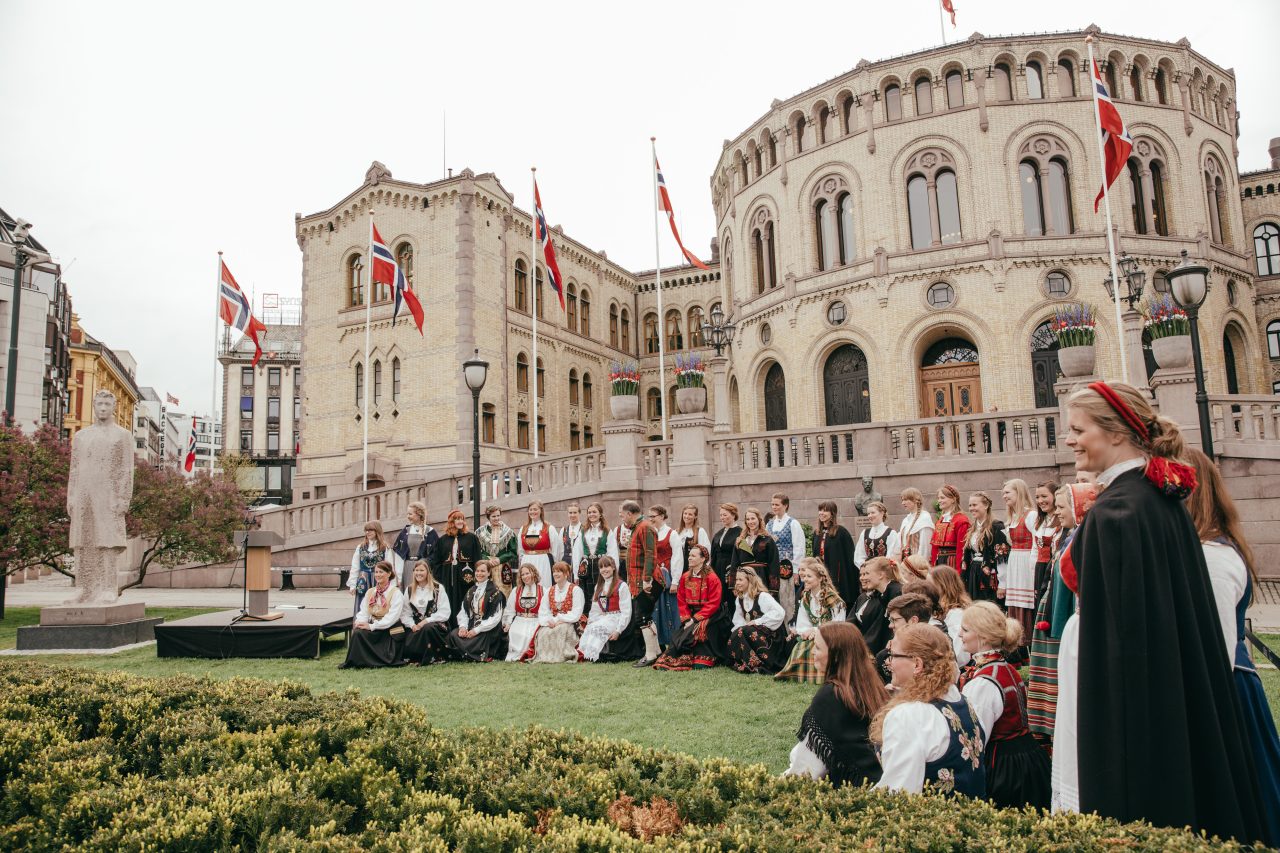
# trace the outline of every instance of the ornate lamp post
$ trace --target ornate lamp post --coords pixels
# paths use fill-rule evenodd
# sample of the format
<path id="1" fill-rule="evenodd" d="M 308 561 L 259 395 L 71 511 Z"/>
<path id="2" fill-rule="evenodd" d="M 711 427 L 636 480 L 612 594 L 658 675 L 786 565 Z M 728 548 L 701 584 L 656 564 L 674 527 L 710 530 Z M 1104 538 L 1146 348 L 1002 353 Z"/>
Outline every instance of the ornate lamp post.
<path id="1" fill-rule="evenodd" d="M 1174 301 L 1187 312 L 1190 325 L 1196 393 L 1195 397 L 1198 411 L 1202 451 L 1212 460 L 1214 456 L 1212 431 L 1204 379 L 1202 357 L 1198 329 L 1198 312 L 1209 292 L 1209 267 L 1192 263 L 1185 248 L 1181 253 L 1182 261 L 1166 275 Z"/>
<path id="2" fill-rule="evenodd" d="M 1121 357 L 1125 359 L 1128 366 L 1127 372 L 1135 384 L 1143 384 L 1139 377 L 1145 377 L 1145 361 L 1142 355 L 1142 335 L 1141 316 L 1136 307 L 1143 294 L 1146 278 L 1146 273 L 1135 259 L 1124 253 L 1117 261 L 1117 267 L 1125 286 L 1125 291 L 1119 298 L 1128 304 L 1128 309 L 1122 316 L 1124 327 L 1119 331 L 1123 345 Z M 1102 283 L 1112 301 L 1116 298 L 1116 284 L 1109 273 Z"/>
<path id="3" fill-rule="evenodd" d="M 701 327 L 705 341 L 715 349 L 715 356 L 709 360 L 713 376 L 714 394 L 715 422 L 713 433 L 727 433 L 731 431 L 728 395 L 727 358 L 723 353 L 731 344 L 736 328 L 735 324 L 728 321 L 721 306 L 715 304 L 707 320 Z"/>
<path id="4" fill-rule="evenodd" d="M 703 323 L 701 327 L 705 341 L 715 349 L 717 358 L 722 356 L 723 352 L 731 343 L 737 326 L 731 322 L 727 322 L 721 305 L 717 303 L 712 309 L 707 322 Z"/>
<path id="5" fill-rule="evenodd" d="M 473 441 L 472 464 L 473 532 L 480 526 L 481 501 L 480 492 L 480 435 L 479 396 L 487 377 L 488 362 L 480 359 L 477 348 L 473 357 L 462 364 L 464 379 L 473 396 Z"/>

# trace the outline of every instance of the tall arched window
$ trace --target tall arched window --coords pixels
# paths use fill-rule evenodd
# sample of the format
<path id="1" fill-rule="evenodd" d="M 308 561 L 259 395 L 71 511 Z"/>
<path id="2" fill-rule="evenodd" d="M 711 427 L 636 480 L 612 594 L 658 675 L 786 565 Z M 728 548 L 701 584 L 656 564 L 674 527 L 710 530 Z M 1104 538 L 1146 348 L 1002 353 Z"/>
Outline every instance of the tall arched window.
<path id="1" fill-rule="evenodd" d="M 1025 63 L 1025 76 L 1029 99 L 1044 99 L 1043 70 L 1039 61 L 1032 60 Z"/>
<path id="2" fill-rule="evenodd" d="M 753 218 L 751 238 L 755 270 L 756 292 L 761 293 L 776 286 L 776 252 L 774 244 L 774 229 L 769 211 L 761 207 Z"/>
<path id="3" fill-rule="evenodd" d="M 1035 161 L 1023 161 L 1019 167 L 1019 179 L 1023 210 L 1024 230 L 1028 236 L 1040 236 L 1044 234 L 1044 222 L 1043 195 L 1039 170 Z"/>
<path id="4" fill-rule="evenodd" d="M 656 420 L 662 418 L 662 399 L 661 392 L 656 388 L 649 388 L 646 394 L 646 412 L 648 420 Z"/>
<path id="5" fill-rule="evenodd" d="M 517 392 L 527 393 L 529 389 L 529 382 L 528 359 L 524 353 L 519 353 L 516 358 L 516 388 Z"/>
<path id="6" fill-rule="evenodd" d="M 933 235 L 929 205 L 929 195 L 928 182 L 923 175 L 913 175 L 908 182 L 908 202 L 912 249 L 927 249 L 932 245 Z"/>
<path id="7" fill-rule="evenodd" d="M 1071 59 L 1062 56 L 1057 63 L 1057 69 L 1059 96 L 1065 98 L 1077 96 L 1076 90 L 1074 66 Z"/>
<path id="8" fill-rule="evenodd" d="M 838 220 L 840 244 L 840 263 L 845 264 L 852 263 L 855 256 L 855 242 L 853 208 L 853 198 L 851 193 L 846 192 L 838 196 Z"/>
<path id="9" fill-rule="evenodd" d="M 769 133 L 767 143 L 769 168 L 774 168 L 777 164 L 777 144 L 776 137 L 771 133 Z"/>
<path id="10" fill-rule="evenodd" d="M 803 114 L 796 115 L 792 128 L 795 139 L 795 150 L 797 154 L 804 152 L 804 135 L 807 123 Z"/>
<path id="11" fill-rule="evenodd" d="M 400 268 L 409 282 L 413 281 L 414 252 L 411 245 L 407 242 L 403 242 L 396 248 L 396 257 Z"/>
<path id="12" fill-rule="evenodd" d="M 1065 160 L 1058 158 L 1052 158 L 1048 166 L 1047 195 L 1047 207 L 1049 223 L 1054 234 L 1066 235 L 1074 232 L 1074 223 L 1067 166 Z"/>
<path id="13" fill-rule="evenodd" d="M 828 140 L 828 124 L 831 116 L 831 112 L 828 106 L 824 104 L 820 109 L 817 118 L 815 126 L 816 144 L 820 145 L 825 144 Z"/>
<path id="14" fill-rule="evenodd" d="M 517 448 L 525 450 L 530 449 L 529 421 L 527 412 L 519 412 L 517 416 Z"/>
<path id="15" fill-rule="evenodd" d="M 1136 234 L 1147 234 L 1147 227 L 1145 212 L 1145 194 L 1143 186 L 1142 170 L 1141 165 L 1136 158 L 1131 158 L 1127 164 L 1132 201 L 1131 206 L 1133 228 Z"/>
<path id="16" fill-rule="evenodd" d="M 896 84 L 890 84 L 885 87 L 883 98 L 884 98 L 885 118 L 886 122 L 896 121 L 902 119 L 902 99 L 900 87 Z"/>
<path id="17" fill-rule="evenodd" d="M 644 346 L 646 354 L 655 354 L 659 352 L 658 322 L 656 314 L 650 313 L 644 317 L 643 326 L 643 330 Z"/>
<path id="18" fill-rule="evenodd" d="M 363 267 L 361 255 L 354 255 L 347 261 L 347 273 L 348 307 L 362 306 L 364 302 Z"/>
<path id="19" fill-rule="evenodd" d="M 611 304 L 609 310 L 609 345 L 615 349 L 619 347 L 619 321 L 618 306 L 615 304 Z"/>
<path id="20" fill-rule="evenodd" d="M 1058 138 L 1047 134 L 1030 138 L 1020 149 L 1019 179 L 1025 232 L 1033 237 L 1043 234 L 1062 235 L 1073 233 L 1074 225 L 1067 160 L 1068 149 Z"/>
<path id="21" fill-rule="evenodd" d="M 1166 70 L 1162 67 L 1157 67 L 1154 77 L 1154 83 L 1155 91 L 1158 103 L 1162 105 L 1167 105 L 1169 100 Z"/>
<path id="22" fill-rule="evenodd" d="M 589 292 L 584 286 L 579 292 L 579 326 L 578 330 L 580 335 L 585 338 L 591 338 L 590 317 L 591 317 Z"/>
<path id="23" fill-rule="evenodd" d="M 939 219 L 940 239 L 943 245 L 954 244 L 962 240 L 962 231 L 958 198 L 958 183 L 954 172 L 944 171 L 937 174 L 936 182 L 937 202 Z"/>
<path id="24" fill-rule="evenodd" d="M 753 144 L 752 149 L 752 159 L 757 177 L 763 174 L 764 170 L 763 153 L 763 149 Z"/>
<path id="25" fill-rule="evenodd" d="M 1142 69 L 1136 62 L 1130 66 L 1130 84 L 1133 95 L 1134 102 L 1141 102 L 1144 100 L 1142 82 Z"/>
<path id="26" fill-rule="evenodd" d="M 545 375 L 544 362 L 543 358 L 539 357 L 536 364 L 536 375 L 537 395 L 540 397 L 545 397 Z"/>
<path id="27" fill-rule="evenodd" d="M 539 451 L 545 453 L 546 451 L 546 426 L 545 418 L 540 414 L 537 419 L 537 438 Z"/>
<path id="28" fill-rule="evenodd" d="M 674 309 L 667 312 L 665 319 L 666 348 L 670 351 L 676 351 L 684 348 L 684 341 L 681 326 L 681 315 L 679 311 Z"/>
<path id="29" fill-rule="evenodd" d="M 570 369 L 568 378 L 569 382 L 569 404 L 575 406 L 579 404 L 579 383 L 577 371 L 574 369 Z"/>
<path id="30" fill-rule="evenodd" d="M 964 81 L 963 76 L 959 70 L 951 70 L 945 77 L 946 84 L 948 108 L 955 109 L 964 105 Z"/>
<path id="31" fill-rule="evenodd" d="M 1164 169 L 1162 163 L 1157 160 L 1152 160 L 1149 165 L 1149 170 L 1151 178 L 1151 196 L 1153 212 L 1153 220 L 1156 233 L 1163 236 L 1169 236 L 1169 227 L 1166 210 Z"/>
<path id="32" fill-rule="evenodd" d="M 399 357 L 394 357 L 392 363 L 392 401 L 396 403 L 399 399 L 401 391 L 401 363 Z"/>
<path id="33" fill-rule="evenodd" d="M 358 362 L 355 366 L 355 403 L 357 407 L 363 407 L 364 403 L 364 365 Z"/>
<path id="34" fill-rule="evenodd" d="M 1208 210 L 1212 241 L 1219 244 L 1225 244 L 1229 237 L 1229 220 L 1226 205 L 1226 195 L 1223 169 L 1214 156 L 1206 159 L 1204 174 L 1206 203 Z"/>
<path id="35" fill-rule="evenodd" d="M 566 322 L 568 331 L 576 331 L 577 327 L 578 312 L 577 289 L 575 283 L 569 282 L 566 287 Z"/>
<path id="36" fill-rule="evenodd" d="M 840 101 L 839 106 L 841 121 L 841 130 L 844 135 L 848 135 L 854 131 L 856 124 L 856 120 L 854 112 L 855 100 L 852 95 L 848 95 Z"/>
<path id="37" fill-rule="evenodd" d="M 945 150 L 929 147 L 910 157 L 906 165 L 909 220 L 913 250 L 956 243 L 962 239 L 962 232 L 957 183 L 954 167 L 954 158 Z"/>
<path id="38" fill-rule="evenodd" d="M 373 386 L 372 390 L 373 398 L 373 403 L 376 405 L 380 404 L 382 389 L 382 362 L 376 359 L 373 363 Z"/>
<path id="39" fill-rule="evenodd" d="M 837 218 L 834 204 L 826 198 L 822 198 L 815 204 L 815 213 L 816 225 L 815 229 L 818 266 L 818 270 L 828 270 L 835 266 L 838 240 Z"/>
<path id="40" fill-rule="evenodd" d="M 629 310 L 625 307 L 621 309 L 621 318 L 620 322 L 621 334 L 621 338 L 620 349 L 626 352 L 631 352 L 631 326 Z"/>
<path id="41" fill-rule="evenodd" d="M 1274 223 L 1267 222 L 1257 226 L 1253 233 L 1257 274 L 1261 276 L 1280 275 L 1280 228 Z"/>
<path id="42" fill-rule="evenodd" d="M 592 408 L 593 402 L 593 385 L 590 373 L 584 372 L 582 376 L 582 405 L 588 409 Z"/>
<path id="43" fill-rule="evenodd" d="M 527 267 L 522 259 L 516 259 L 514 267 L 514 306 L 516 310 L 528 313 L 528 289 Z"/>
<path id="44" fill-rule="evenodd" d="M 1117 99 L 1121 98 L 1123 94 L 1119 88 L 1115 62 L 1108 60 L 1102 63 L 1108 91 L 1113 98 Z"/>
<path id="45" fill-rule="evenodd" d="M 689 345 L 690 349 L 705 347 L 706 345 L 702 329 L 703 319 L 701 308 L 695 305 L 688 310 L 688 329 Z"/>
<path id="46" fill-rule="evenodd" d="M 1002 62 L 994 64 L 993 75 L 995 83 L 994 94 L 994 100 L 1001 102 L 1007 102 L 1013 100 L 1012 77 L 1011 65 Z"/>
<path id="47" fill-rule="evenodd" d="M 932 81 L 926 74 L 916 79 L 913 90 L 914 94 L 916 110 L 916 115 L 922 115 L 932 113 L 933 109 L 932 98 Z"/>
<path id="48" fill-rule="evenodd" d="M 1280 359 L 1280 320 L 1271 320 L 1266 327 L 1266 334 L 1269 359 Z"/>
<path id="49" fill-rule="evenodd" d="M 544 318 L 545 308 L 544 277 L 542 266 L 536 264 L 535 289 L 536 308 L 538 319 Z"/>
<path id="50" fill-rule="evenodd" d="M 765 429 L 771 431 L 787 429 L 787 409 L 785 375 L 781 366 L 775 362 L 770 367 L 764 379 Z"/>

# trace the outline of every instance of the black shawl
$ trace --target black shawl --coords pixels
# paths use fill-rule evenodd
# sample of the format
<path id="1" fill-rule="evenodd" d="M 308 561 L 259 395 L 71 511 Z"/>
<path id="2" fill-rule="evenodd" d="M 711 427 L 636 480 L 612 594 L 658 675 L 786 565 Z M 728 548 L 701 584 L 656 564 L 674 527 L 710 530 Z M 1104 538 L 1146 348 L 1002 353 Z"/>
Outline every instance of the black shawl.
<path id="1" fill-rule="evenodd" d="M 811 556 L 819 557 L 827 568 L 833 583 L 847 607 L 858 598 L 860 591 L 860 576 L 853 559 L 855 546 L 852 536 L 844 526 L 837 525 L 834 530 L 828 532 L 824 544 L 821 530 L 815 530 L 812 539 Z"/>
<path id="2" fill-rule="evenodd" d="M 803 716 L 797 739 L 804 742 L 823 762 L 827 769 L 829 781 L 836 787 L 846 784 L 858 785 L 879 782 L 882 770 L 869 738 L 870 719 L 855 716 L 837 696 L 831 684 L 824 684 L 817 692 Z"/>
<path id="3" fill-rule="evenodd" d="M 1263 837 L 1254 765 L 1220 628 L 1201 543 L 1188 513 L 1181 503 L 1162 495 L 1138 469 L 1121 474 L 1103 490 L 1071 545 L 1071 557 L 1079 573 L 1080 622 L 1078 752 L 1081 810 L 1125 821 L 1146 820 L 1160 826 L 1183 827 L 1248 842 Z"/>
<path id="4" fill-rule="evenodd" d="M 404 561 L 411 566 L 419 561 L 430 561 L 433 550 L 438 540 L 439 535 L 432 527 L 425 528 L 424 536 L 417 553 L 412 555 L 409 552 L 408 540 L 409 526 L 404 526 L 396 538 L 391 549 Z"/>
<path id="5" fill-rule="evenodd" d="M 875 654 L 881 651 L 887 644 L 892 635 L 888 620 L 887 605 L 894 598 L 901 594 L 901 585 L 896 581 L 890 581 L 883 593 L 872 589 L 859 597 L 847 612 L 847 620 L 855 624 L 862 633 L 870 651 Z M 860 608 L 863 612 L 860 619 L 857 614 Z M 866 602 L 865 609 L 861 606 Z"/>

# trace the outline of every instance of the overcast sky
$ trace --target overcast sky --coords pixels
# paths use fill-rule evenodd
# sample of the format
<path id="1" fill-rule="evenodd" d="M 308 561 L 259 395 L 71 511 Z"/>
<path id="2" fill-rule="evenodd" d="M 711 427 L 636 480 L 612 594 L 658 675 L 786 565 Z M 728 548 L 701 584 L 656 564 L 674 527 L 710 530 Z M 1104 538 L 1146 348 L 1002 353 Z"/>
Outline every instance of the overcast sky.
<path id="1" fill-rule="evenodd" d="M 35 224 L 34 234 L 61 260 L 82 325 L 110 346 L 134 353 L 141 383 L 178 396 L 186 410 L 211 408 L 215 255 L 220 248 L 241 284 L 261 294 L 300 295 L 300 266 L 293 215 L 325 209 L 359 186 L 370 161 L 382 160 L 396 177 L 420 183 L 442 177 L 442 114 L 448 112 L 448 167 L 496 172 L 521 207 L 529 208 L 529 167 L 536 164 L 547 218 L 632 270 L 653 267 L 652 183 L 648 169 L 648 138 L 654 135 L 686 245 L 704 255 L 715 230 L 708 181 L 722 145 L 782 99 L 871 61 L 940 44 L 938 0 L 899 0 L 893 3 L 771 2 L 526 3 L 324 2 L 119 3 L 0 0 L 0 207 Z M 1171 41 L 1187 36 L 1196 50 L 1236 73 L 1241 120 L 1240 169 L 1264 168 L 1268 139 L 1280 135 L 1275 83 L 1279 78 L 1280 1 L 1229 0 L 1207 15 L 1205 3 L 1168 0 L 1157 5 L 1098 0 L 1056 3 L 956 0 L 958 25 L 946 38 L 1078 29 L 1096 22 L 1103 30 Z M 664 234 L 664 263 L 675 261 L 675 245 Z"/>

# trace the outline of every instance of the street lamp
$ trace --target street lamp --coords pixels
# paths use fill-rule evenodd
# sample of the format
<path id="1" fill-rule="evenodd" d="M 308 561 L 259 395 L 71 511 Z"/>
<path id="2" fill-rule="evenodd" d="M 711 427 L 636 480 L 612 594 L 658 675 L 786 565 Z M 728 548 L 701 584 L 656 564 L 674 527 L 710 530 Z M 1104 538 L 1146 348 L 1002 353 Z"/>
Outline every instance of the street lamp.
<path id="1" fill-rule="evenodd" d="M 1187 313 L 1190 323 L 1197 406 L 1199 419 L 1202 451 L 1212 460 L 1214 456 L 1212 435 L 1198 329 L 1198 313 L 1209 292 L 1209 267 L 1192 263 L 1185 248 L 1181 253 L 1182 261 L 1166 275 L 1174 301 Z"/>
<path id="2" fill-rule="evenodd" d="M 1145 286 L 1146 274 L 1137 261 L 1125 253 L 1116 262 L 1121 276 L 1125 282 L 1127 294 L 1120 297 L 1128 303 L 1130 310 L 1134 309 L 1135 305 L 1141 298 Z M 1115 300 L 1115 282 L 1109 273 L 1102 283 L 1108 292 L 1109 299 Z"/>
<path id="3" fill-rule="evenodd" d="M 473 523 L 472 530 L 477 530 L 480 525 L 480 435 L 479 396 L 487 377 L 488 362 L 480 359 L 477 347 L 474 357 L 462 363 L 464 379 L 473 396 L 473 441 L 472 464 Z"/>
<path id="4" fill-rule="evenodd" d="M 731 322 L 727 322 L 721 305 L 717 303 L 712 309 L 707 321 L 702 324 L 701 328 L 704 338 L 710 346 L 714 348 L 717 356 L 721 356 L 723 352 L 731 343 L 737 326 Z"/>
<path id="5" fill-rule="evenodd" d="M 49 254 L 28 247 L 31 223 L 20 218 L 15 221 L 15 226 L 12 233 L 14 248 L 14 264 L 10 340 L 8 351 L 5 404 L 5 423 L 11 426 L 15 423 L 16 387 L 18 356 L 20 309 L 23 271 L 28 262 L 35 263 L 51 261 Z"/>

